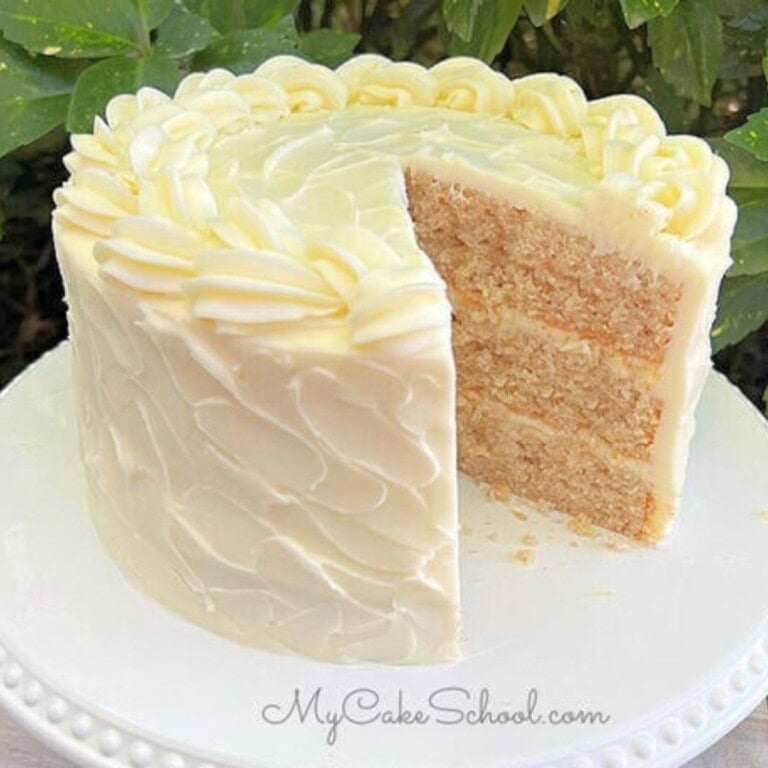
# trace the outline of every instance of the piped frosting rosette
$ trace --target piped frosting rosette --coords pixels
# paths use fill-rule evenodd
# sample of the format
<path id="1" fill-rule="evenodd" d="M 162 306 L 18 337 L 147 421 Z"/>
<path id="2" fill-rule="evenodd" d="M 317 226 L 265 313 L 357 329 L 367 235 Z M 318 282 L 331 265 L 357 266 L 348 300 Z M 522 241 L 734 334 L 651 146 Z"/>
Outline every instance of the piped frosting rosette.
<path id="1" fill-rule="evenodd" d="M 661 235 L 694 244 L 715 240 L 733 224 L 733 204 L 725 197 L 728 169 L 703 140 L 686 136 L 668 136 L 655 110 L 638 97 L 616 96 L 589 102 L 575 82 L 559 75 L 535 75 L 512 81 L 472 58 L 452 58 L 429 69 L 370 55 L 354 58 L 335 71 L 288 56 L 272 58 L 252 74 L 237 76 L 222 70 L 187 76 L 172 98 L 150 88 L 113 99 L 91 134 L 72 136 L 73 151 L 64 159 L 72 177 L 56 194 L 58 221 L 87 232 L 94 238 L 93 254 L 104 277 L 135 291 L 185 302 L 196 321 L 216 323 L 222 332 L 251 333 L 307 325 L 342 329 L 350 345 L 406 355 L 448 339 L 451 316 L 443 282 L 425 256 L 420 262 L 403 255 L 384 234 L 357 221 L 325 230 L 298 228 L 278 199 L 234 197 L 223 202 L 211 187 L 209 155 L 216 143 L 275 122 L 356 109 L 388 110 L 408 121 L 418 110 L 438 109 L 489 116 L 565 143 L 584 162 L 596 185 L 630 196 L 638 206 L 652 212 Z"/>

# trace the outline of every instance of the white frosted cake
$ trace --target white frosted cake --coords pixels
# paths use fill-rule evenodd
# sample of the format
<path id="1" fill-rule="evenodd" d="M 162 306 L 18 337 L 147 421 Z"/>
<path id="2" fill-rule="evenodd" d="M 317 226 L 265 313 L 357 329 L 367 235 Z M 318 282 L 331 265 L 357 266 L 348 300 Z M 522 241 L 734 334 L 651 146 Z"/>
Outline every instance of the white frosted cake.
<path id="1" fill-rule="evenodd" d="M 736 211 L 725 195 L 728 169 L 700 138 L 668 135 L 653 108 L 637 97 L 619 96 L 588 102 L 574 81 L 553 74 L 511 81 L 475 60 L 450 59 L 430 69 L 363 55 L 334 71 L 290 57 L 273 58 L 249 76 L 218 71 L 186 77 L 172 99 L 151 88 L 113 99 L 91 135 L 73 136 L 69 181 L 57 191 L 54 233 L 68 301 L 81 441 L 91 513 L 103 545 L 132 582 L 166 607 L 207 629 L 251 646 L 339 662 L 429 663 L 459 655 L 457 466 L 500 497 L 515 496 L 652 544 L 663 536 L 676 510 L 693 424 L 693 413 L 709 363 L 709 332 Z"/>

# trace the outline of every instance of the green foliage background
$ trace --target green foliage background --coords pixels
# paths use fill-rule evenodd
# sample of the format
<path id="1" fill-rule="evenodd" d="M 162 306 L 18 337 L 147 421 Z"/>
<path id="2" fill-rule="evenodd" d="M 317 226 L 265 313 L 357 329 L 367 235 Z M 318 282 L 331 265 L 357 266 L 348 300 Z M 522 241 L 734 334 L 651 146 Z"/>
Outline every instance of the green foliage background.
<path id="1" fill-rule="evenodd" d="M 733 173 L 730 191 L 741 209 L 733 250 L 734 265 L 724 282 L 712 340 L 716 362 L 757 404 L 764 406 L 768 373 L 768 0 L 0 0 L 0 226 L 0 385 L 65 334 L 60 284 L 49 234 L 50 194 L 64 177 L 60 159 L 67 146 L 66 131 L 87 132 L 111 96 L 148 84 L 170 92 L 186 72 L 224 66 L 236 72 L 250 71 L 271 55 L 288 52 L 334 67 L 356 52 L 381 52 L 393 58 L 431 64 L 450 54 L 474 54 L 512 77 L 536 71 L 558 71 L 577 78 L 590 98 L 621 92 L 640 93 L 657 107 L 671 131 L 701 134 L 730 162 Z"/>

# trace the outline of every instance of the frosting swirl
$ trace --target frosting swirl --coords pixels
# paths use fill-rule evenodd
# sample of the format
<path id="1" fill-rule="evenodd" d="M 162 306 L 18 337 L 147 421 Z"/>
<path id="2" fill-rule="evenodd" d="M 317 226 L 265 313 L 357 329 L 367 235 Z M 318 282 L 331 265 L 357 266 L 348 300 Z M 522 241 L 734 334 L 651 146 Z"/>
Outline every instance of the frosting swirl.
<path id="1" fill-rule="evenodd" d="M 642 197 L 663 206 L 668 212 L 666 231 L 688 241 L 703 233 L 715 219 L 723 201 L 730 174 L 728 167 L 721 158 L 713 154 L 706 141 L 692 136 L 671 136 L 662 140 L 656 153 L 645 158 L 640 164 L 638 176 L 643 183 Z"/>
<path id="2" fill-rule="evenodd" d="M 320 110 L 343 109 L 347 102 L 347 89 L 342 79 L 326 67 L 310 64 L 298 58 L 290 56 L 277 56 L 263 63 L 255 73 L 273 82 L 285 92 L 290 110 L 294 112 L 310 112 Z"/>
<path id="3" fill-rule="evenodd" d="M 355 57 L 338 69 L 338 75 L 348 88 L 348 104 L 355 105 L 403 107 L 412 106 L 434 106 L 436 98 L 437 83 L 432 72 L 416 64 L 408 62 L 393 62 L 382 56 L 370 54 Z"/>
<path id="4" fill-rule="evenodd" d="M 570 78 L 552 74 L 539 74 L 525 77 L 514 82 L 515 90 L 515 99 L 512 109 L 512 115 L 514 119 L 531 130 L 546 134 L 551 134 L 565 138 L 578 138 L 581 134 L 581 128 L 587 113 L 587 101 L 580 87 Z"/>
<path id="5" fill-rule="evenodd" d="M 116 220 L 138 213 L 138 203 L 134 187 L 118 175 L 97 165 L 91 166 L 85 164 L 73 176 L 70 183 L 58 189 L 54 194 L 54 200 L 57 206 L 57 215 L 77 227 L 98 236 L 111 236 Z"/>
<path id="6" fill-rule="evenodd" d="M 94 257 L 101 266 L 101 274 L 138 290 L 153 293 L 175 293 L 180 291 L 184 280 L 195 274 L 195 258 L 201 247 L 201 240 L 194 232 L 160 217 L 150 216 L 129 216 L 115 222 L 113 237 L 97 241 L 94 246 Z"/>
<path id="7" fill-rule="evenodd" d="M 636 176 L 643 157 L 653 155 L 658 149 L 660 141 L 666 134 L 664 126 L 654 109 L 640 98 L 632 96 L 614 96 L 594 101 L 588 105 L 587 116 L 581 128 L 584 152 L 593 165 L 595 174 L 601 176 L 619 169 Z"/>
<path id="8" fill-rule="evenodd" d="M 433 345 L 441 338 L 446 338 L 451 314 L 450 306 L 446 298 L 445 287 L 433 270 L 427 267 L 410 267 L 403 269 L 381 269 L 367 273 L 358 282 L 356 295 L 349 316 L 353 343 L 359 347 L 382 347 L 386 349 L 396 345 L 399 352 L 415 353 Z"/>
<path id="9" fill-rule="evenodd" d="M 514 99 L 514 87 L 511 81 L 500 73 L 494 71 L 476 59 L 465 57 L 453 57 L 445 60 L 432 67 L 431 72 L 437 80 L 437 90 L 436 105 L 450 109 L 496 115 L 507 115 L 511 110 Z"/>
<path id="10" fill-rule="evenodd" d="M 193 317 L 232 323 L 259 324 L 290 322 L 336 314 L 343 308 L 343 302 L 328 283 L 316 272 L 299 261 L 274 251 L 262 250 L 229 249 L 202 253 L 197 260 L 197 276 L 186 281 L 182 288 L 190 298 Z"/>
<path id="11" fill-rule="evenodd" d="M 458 156 L 478 169 L 495 169 L 503 156 L 529 184 L 555 187 L 586 177 L 598 188 L 619 191 L 653 214 L 659 233 L 686 242 L 716 243 L 733 225 L 732 206 L 725 197 L 728 169 L 700 138 L 668 136 L 654 108 L 635 96 L 616 96 L 589 102 L 575 82 L 560 75 L 535 75 L 511 81 L 480 62 L 463 56 L 427 68 L 374 55 L 354 57 L 336 71 L 289 56 L 274 57 L 250 74 L 238 76 L 222 69 L 187 76 L 172 98 L 150 87 L 113 99 L 90 135 L 74 136 L 66 163 L 72 178 L 55 193 L 58 219 L 94 237 L 94 256 L 103 275 L 137 291 L 186 299 L 193 318 L 251 328 L 320 321 L 341 330 L 353 346 L 406 354 L 447 338 L 451 317 L 443 283 L 413 239 L 401 169 L 415 158 Z M 586 170 L 573 171 L 548 154 L 583 158 Z M 522 158 L 531 141 L 550 143 L 536 150 L 536 168 Z M 225 183 L 212 181 L 212 159 L 215 155 L 217 169 L 227 167 Z M 228 141 L 245 149 L 220 160 Z M 264 140 L 236 144 L 259 130 Z M 462 112 L 486 116 L 467 123 Z M 510 128 L 508 145 L 498 137 Z"/>
<path id="12" fill-rule="evenodd" d="M 370 230 L 357 226 L 347 226 L 341 228 L 334 233 L 333 239 L 319 240 L 308 244 L 307 255 L 314 267 L 346 302 L 349 307 L 352 303 L 359 288 L 358 283 L 366 273 L 379 269 L 393 269 L 403 261 L 389 244 Z"/>
<path id="13" fill-rule="evenodd" d="M 243 198 L 233 198 L 229 203 L 226 217 L 214 217 L 209 223 L 222 245 L 237 248 L 264 249 L 285 253 L 297 259 L 301 256 L 303 249 L 301 234 L 286 216 L 278 204 L 269 199 L 259 199 L 250 201 Z"/>

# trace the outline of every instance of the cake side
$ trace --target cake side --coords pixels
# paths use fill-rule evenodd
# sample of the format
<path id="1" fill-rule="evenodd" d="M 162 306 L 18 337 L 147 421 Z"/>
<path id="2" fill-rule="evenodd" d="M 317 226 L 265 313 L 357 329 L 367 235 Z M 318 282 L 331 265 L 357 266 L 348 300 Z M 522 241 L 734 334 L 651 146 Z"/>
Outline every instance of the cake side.
<path id="1" fill-rule="evenodd" d="M 171 610 L 206 629 L 250 646 L 339 662 L 435 663 L 457 657 L 459 634 L 457 548 L 454 372 L 448 347 L 396 362 L 320 351 L 290 351 L 266 347 L 245 336 L 221 337 L 210 324 L 190 324 L 179 312 L 178 301 L 142 301 L 100 276 L 89 256 L 92 238 L 55 225 L 56 245 L 65 280 L 75 372 L 75 393 L 91 515 L 105 548 L 135 585 Z"/>

